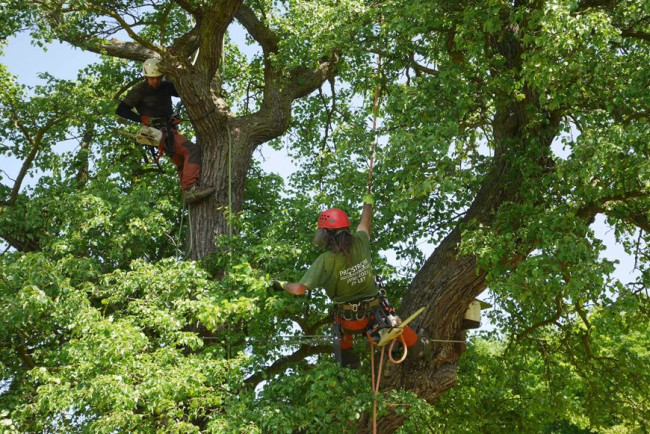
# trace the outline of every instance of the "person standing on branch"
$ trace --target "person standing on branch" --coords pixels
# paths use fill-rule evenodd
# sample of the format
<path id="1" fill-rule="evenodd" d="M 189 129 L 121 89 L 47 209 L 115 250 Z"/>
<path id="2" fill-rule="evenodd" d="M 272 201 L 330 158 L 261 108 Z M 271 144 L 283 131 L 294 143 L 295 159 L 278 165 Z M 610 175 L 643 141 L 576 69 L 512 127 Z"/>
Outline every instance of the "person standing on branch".
<path id="1" fill-rule="evenodd" d="M 368 337 L 376 339 L 377 326 L 393 327 L 399 324 L 399 319 L 383 294 L 377 288 L 372 270 L 370 239 L 373 199 L 369 193 L 363 199 L 362 215 L 355 234 L 350 233 L 350 223 L 345 211 L 335 208 L 326 210 L 319 215 L 317 232 L 313 243 L 328 250 L 319 256 L 299 282 L 283 282 L 275 280 L 271 283 L 276 291 L 284 290 L 294 295 L 302 295 L 309 289 L 324 288 L 328 297 L 333 303 L 332 313 L 334 321 L 335 333 L 339 339 L 335 344 L 335 354 L 342 366 L 354 368 L 359 367 L 359 358 L 353 349 L 353 335 L 371 330 L 375 331 Z M 417 334 L 407 325 L 402 334 L 407 347 L 414 345 L 418 340 Z"/>
<path id="2" fill-rule="evenodd" d="M 201 151 L 198 145 L 190 141 L 178 132 L 176 126 L 178 122 L 174 115 L 172 105 L 172 97 L 179 97 L 173 83 L 163 79 L 163 75 L 159 67 L 160 59 L 150 58 L 143 63 L 143 73 L 145 80 L 133 87 L 119 104 L 115 113 L 123 118 L 163 131 L 160 144 L 165 152 L 171 159 L 177 169 L 185 204 L 194 203 L 202 200 L 214 192 L 214 188 L 199 186 L 198 182 L 201 169 Z"/>

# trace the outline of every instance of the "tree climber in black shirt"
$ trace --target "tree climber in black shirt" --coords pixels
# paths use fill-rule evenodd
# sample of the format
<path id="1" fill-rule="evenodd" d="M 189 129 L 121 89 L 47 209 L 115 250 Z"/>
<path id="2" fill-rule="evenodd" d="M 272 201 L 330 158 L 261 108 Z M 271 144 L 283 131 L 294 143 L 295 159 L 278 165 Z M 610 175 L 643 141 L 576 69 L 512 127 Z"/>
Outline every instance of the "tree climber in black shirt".
<path id="1" fill-rule="evenodd" d="M 116 114 L 126 119 L 159 129 L 163 132 L 160 142 L 164 150 L 177 168 L 184 200 L 186 204 L 200 201 L 214 192 L 214 187 L 203 187 L 198 185 L 201 167 L 201 151 L 198 145 L 188 140 L 177 131 L 172 105 L 172 97 L 179 96 L 172 82 L 163 80 L 163 75 L 159 67 L 160 59 L 150 58 L 145 61 L 143 67 L 143 73 L 145 81 L 133 87 L 117 107 Z"/>

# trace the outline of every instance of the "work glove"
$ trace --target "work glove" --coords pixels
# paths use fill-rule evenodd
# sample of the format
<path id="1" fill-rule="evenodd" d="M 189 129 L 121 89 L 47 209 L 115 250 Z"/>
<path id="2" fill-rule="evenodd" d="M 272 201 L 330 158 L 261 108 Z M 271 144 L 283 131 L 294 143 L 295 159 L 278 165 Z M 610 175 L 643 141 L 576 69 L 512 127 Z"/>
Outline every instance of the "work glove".
<path id="1" fill-rule="evenodd" d="M 140 118 L 142 124 L 146 126 L 151 126 L 151 124 L 152 116 L 146 115 L 142 115 Z"/>
<path id="2" fill-rule="evenodd" d="M 367 203 L 374 206 L 374 199 L 372 195 L 373 194 L 365 194 L 362 199 L 364 203 Z"/>
<path id="3" fill-rule="evenodd" d="M 271 289 L 275 291 L 284 291 L 284 285 L 288 282 L 284 281 L 272 280 L 271 283 Z"/>

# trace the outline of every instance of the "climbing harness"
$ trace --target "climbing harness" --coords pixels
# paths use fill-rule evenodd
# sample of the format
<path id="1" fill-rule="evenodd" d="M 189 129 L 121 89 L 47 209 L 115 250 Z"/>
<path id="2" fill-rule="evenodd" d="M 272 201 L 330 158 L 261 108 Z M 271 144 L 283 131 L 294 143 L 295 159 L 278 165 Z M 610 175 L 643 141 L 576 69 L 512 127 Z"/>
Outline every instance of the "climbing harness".
<path id="1" fill-rule="evenodd" d="M 359 320 L 368 317 L 376 307 L 377 307 L 383 302 L 379 297 L 369 299 L 360 301 L 356 303 L 338 303 L 334 305 L 332 310 L 334 315 L 345 320 Z"/>
<path id="2" fill-rule="evenodd" d="M 389 342 L 383 337 L 386 335 L 385 331 L 392 330 L 400 324 L 399 318 L 396 314 L 394 308 L 387 299 L 381 276 L 375 276 L 378 292 L 377 296 L 353 302 L 341 303 L 334 304 L 330 312 L 333 322 L 333 334 L 336 360 L 342 364 L 340 344 L 342 335 L 364 334 L 371 343 L 384 345 Z M 395 334 L 394 339 L 399 334 Z"/>
<path id="3" fill-rule="evenodd" d="M 156 117 L 150 118 L 149 125 L 142 125 L 136 134 L 122 129 L 114 129 L 115 132 L 134 139 L 136 143 L 146 146 L 153 159 L 152 165 L 156 165 L 159 171 L 163 171 L 160 165 L 159 161 L 163 154 L 171 154 L 173 151 L 173 133 L 176 129 L 176 127 L 182 120 L 179 116 L 173 115 L 168 118 Z M 149 163 L 149 159 L 145 156 L 146 163 Z"/>
<path id="4" fill-rule="evenodd" d="M 164 153 L 170 155 L 173 153 L 174 133 L 177 128 L 176 126 L 181 122 L 181 118 L 176 115 L 173 115 L 168 118 L 156 117 L 149 118 L 149 126 L 143 126 L 138 134 L 142 133 L 143 140 L 147 140 L 148 136 L 159 137 L 158 142 L 152 141 L 151 144 L 143 143 L 143 144 L 158 148 L 156 163 Z M 136 135 L 136 141 L 138 136 Z"/>
<path id="5" fill-rule="evenodd" d="M 378 294 L 373 297 L 352 302 L 337 303 L 333 305 L 330 311 L 330 315 L 333 321 L 333 330 L 335 338 L 340 339 L 343 334 L 365 334 L 369 340 L 379 336 L 378 331 L 383 328 L 392 327 L 398 324 L 399 320 L 395 314 L 395 310 L 387 299 L 381 276 L 375 276 L 376 284 L 378 288 Z M 353 329 L 346 328 L 344 321 L 355 323 Z M 337 361 L 341 362 L 340 355 L 335 347 L 335 353 L 337 357 Z M 338 340 L 334 343 L 340 343 Z"/>

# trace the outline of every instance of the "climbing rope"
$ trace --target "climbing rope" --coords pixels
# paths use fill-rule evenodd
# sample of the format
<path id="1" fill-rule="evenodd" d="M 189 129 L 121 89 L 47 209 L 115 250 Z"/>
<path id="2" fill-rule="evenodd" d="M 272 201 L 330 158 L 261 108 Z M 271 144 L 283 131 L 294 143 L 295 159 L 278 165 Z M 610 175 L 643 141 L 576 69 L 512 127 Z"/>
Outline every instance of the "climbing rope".
<path id="1" fill-rule="evenodd" d="M 179 225 L 178 234 L 175 242 L 176 248 L 179 254 L 181 253 L 181 250 L 179 246 L 181 245 L 182 234 L 183 230 L 185 214 L 185 204 L 181 210 L 181 217 Z M 182 197 L 181 195 L 181 200 L 183 200 Z"/>
<path id="2" fill-rule="evenodd" d="M 373 107 L 373 131 L 374 137 L 371 146 L 369 162 L 369 176 L 367 189 L 367 193 L 371 194 L 371 189 L 373 173 L 374 159 L 375 148 L 378 144 L 377 125 L 378 114 L 380 94 L 381 73 L 382 59 L 381 54 L 378 54 L 377 61 L 377 77 L 378 81 L 375 88 Z M 385 17 L 381 14 L 380 21 L 380 27 L 382 25 Z"/>
<path id="3" fill-rule="evenodd" d="M 193 232 L 191 216 L 191 212 L 189 206 L 184 206 L 187 208 L 188 220 L 189 234 L 190 240 L 188 248 L 185 255 L 185 259 L 186 259 L 191 255 L 193 247 Z"/>
<path id="4" fill-rule="evenodd" d="M 377 62 L 377 77 L 378 81 L 375 87 L 373 106 L 373 122 L 372 127 L 374 136 L 371 145 L 369 161 L 369 171 L 367 189 L 367 194 L 371 194 L 372 181 L 373 175 L 375 149 L 378 143 L 377 124 L 380 94 L 381 72 L 382 56 L 378 53 Z M 376 343 L 369 339 L 371 344 L 370 348 L 371 356 L 371 370 L 372 378 L 371 378 L 373 394 L 373 433 L 377 434 L 377 400 L 383 367 L 384 356 L 386 347 L 382 346 L 380 352 L 380 359 L 376 379 L 375 378 L 375 365 L 374 356 Z M 404 350 L 402 357 L 397 362 L 393 359 L 392 354 L 393 346 L 397 339 L 393 339 L 389 347 L 389 358 L 392 363 L 402 363 L 405 359 L 408 351 L 402 334 L 398 335 L 402 342 Z M 383 14 L 380 19 L 380 26 L 384 19 Z"/>
<path id="5" fill-rule="evenodd" d="M 373 108 L 373 131 L 374 137 L 371 143 L 371 147 L 369 161 L 369 176 L 368 180 L 367 193 L 370 194 L 371 192 L 372 179 L 373 175 L 374 160 L 375 148 L 378 144 L 377 125 L 378 112 L 379 104 L 380 88 L 380 84 L 378 82 L 375 88 Z M 380 75 L 381 63 L 381 55 L 378 55 L 377 67 L 378 75 Z"/>
<path id="6" fill-rule="evenodd" d="M 229 236 L 232 237 L 232 148 L 232 139 L 230 130 L 229 126 L 226 128 L 228 136 L 228 186 L 228 226 Z"/>
<path id="7" fill-rule="evenodd" d="M 377 434 L 377 399 L 379 392 L 380 383 L 382 374 L 384 357 L 386 345 L 381 347 L 379 365 L 375 376 L 375 358 L 374 356 L 376 343 L 370 339 L 371 345 L 370 349 L 371 351 L 371 378 L 373 394 L 373 434 Z M 397 342 L 397 337 L 392 340 L 389 346 L 389 355 L 388 357 L 391 362 L 395 364 L 400 364 L 405 360 L 408 353 L 407 345 L 401 332 L 398 336 L 402 344 L 403 350 L 402 356 L 397 360 L 394 359 L 392 355 L 395 343 Z"/>

